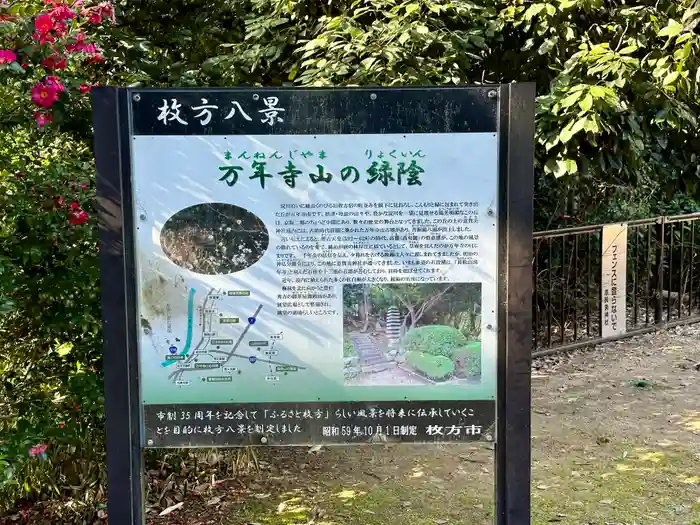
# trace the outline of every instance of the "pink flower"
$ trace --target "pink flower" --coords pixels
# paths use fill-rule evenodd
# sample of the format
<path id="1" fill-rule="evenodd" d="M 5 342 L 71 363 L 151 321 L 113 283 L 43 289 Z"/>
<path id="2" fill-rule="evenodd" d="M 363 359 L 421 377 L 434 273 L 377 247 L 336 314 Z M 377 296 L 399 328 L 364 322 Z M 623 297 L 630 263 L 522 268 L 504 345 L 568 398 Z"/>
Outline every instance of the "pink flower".
<path id="1" fill-rule="evenodd" d="M 0 64 L 6 64 L 14 62 L 18 59 L 14 51 L 4 49 L 0 49 Z"/>
<path id="2" fill-rule="evenodd" d="M 67 20 L 75 18 L 76 14 L 74 10 L 70 8 L 67 4 L 58 3 L 54 3 L 54 8 L 50 13 L 52 17 L 56 20 Z"/>
<path id="3" fill-rule="evenodd" d="M 44 126 L 52 123 L 52 114 L 48 113 L 38 112 L 38 111 L 34 113 L 34 117 L 38 127 L 40 128 Z M 63 199 L 59 198 L 60 202 L 57 201 L 59 205 L 63 204 Z"/>
<path id="4" fill-rule="evenodd" d="M 81 84 L 79 87 L 79 91 L 84 94 L 88 93 L 92 90 L 92 86 L 88 84 Z"/>
<path id="5" fill-rule="evenodd" d="M 57 21 L 54 28 L 55 33 L 58 38 L 61 38 L 65 36 L 68 32 L 68 28 L 67 24 L 62 21 Z"/>
<path id="6" fill-rule="evenodd" d="M 66 59 L 54 54 L 47 57 L 41 62 L 42 67 L 49 71 L 66 69 L 67 64 Z"/>
<path id="7" fill-rule="evenodd" d="M 105 2 L 101 2 L 96 6 L 86 8 L 81 11 L 81 16 L 88 19 L 90 23 L 97 24 L 101 23 L 104 20 L 108 20 L 112 23 L 115 23 L 115 14 L 113 6 L 111 2 Z"/>
<path id="8" fill-rule="evenodd" d="M 46 84 L 55 88 L 58 93 L 64 92 L 66 90 L 65 89 L 59 77 L 55 75 L 48 75 L 46 78 Z"/>
<path id="9" fill-rule="evenodd" d="M 87 189 L 87 184 L 83 183 L 81 185 L 81 189 L 83 190 Z"/>
<path id="10" fill-rule="evenodd" d="M 37 456 L 45 453 L 47 446 L 44 444 L 40 444 L 30 448 L 29 453 L 30 456 Z"/>
<path id="11" fill-rule="evenodd" d="M 56 86 L 49 84 L 45 84 L 41 82 L 37 82 L 32 89 L 32 101 L 39 106 L 46 108 L 50 108 L 59 98 L 59 92 Z"/>
<path id="12" fill-rule="evenodd" d="M 54 29 L 54 20 L 50 14 L 46 13 L 38 16 L 35 21 L 35 28 L 38 33 L 48 33 Z"/>
<path id="13" fill-rule="evenodd" d="M 73 210 L 79 210 L 80 208 L 79 204 L 75 201 L 71 203 L 71 206 Z M 77 404 L 76 407 L 78 407 Z"/>

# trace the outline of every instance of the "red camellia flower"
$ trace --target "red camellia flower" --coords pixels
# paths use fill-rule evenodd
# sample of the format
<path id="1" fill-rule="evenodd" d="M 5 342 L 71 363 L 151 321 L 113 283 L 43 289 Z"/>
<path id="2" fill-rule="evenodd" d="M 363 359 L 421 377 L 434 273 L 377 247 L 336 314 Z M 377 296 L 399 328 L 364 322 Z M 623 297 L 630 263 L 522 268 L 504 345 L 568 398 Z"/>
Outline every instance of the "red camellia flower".
<path id="1" fill-rule="evenodd" d="M 86 223 L 88 218 L 88 213 L 82 210 L 80 211 L 72 211 L 68 213 L 69 218 L 69 222 L 73 225 L 82 225 Z M 80 405 L 76 405 L 75 408 L 80 410 Z"/>
<path id="2" fill-rule="evenodd" d="M 36 104 L 42 107 L 49 108 L 59 99 L 59 92 L 56 86 L 50 84 L 46 84 L 42 82 L 37 82 L 32 89 L 32 101 Z"/>
<path id="3" fill-rule="evenodd" d="M 17 55 L 13 51 L 5 49 L 0 49 L 0 64 L 6 64 L 14 62 L 17 60 Z"/>
<path id="4" fill-rule="evenodd" d="M 42 67 L 49 71 L 59 70 L 66 69 L 67 65 L 66 59 L 61 57 L 57 55 L 51 55 L 43 59 L 41 63 Z"/>
<path id="5" fill-rule="evenodd" d="M 35 21 L 35 28 L 38 33 L 47 33 L 53 30 L 55 22 L 51 15 L 47 13 L 38 16 Z"/>
<path id="6" fill-rule="evenodd" d="M 35 112 L 34 117 L 38 127 L 40 128 L 44 126 L 52 123 L 52 113 Z"/>
<path id="7" fill-rule="evenodd" d="M 56 37 L 49 32 L 44 33 L 40 32 L 34 32 L 32 36 L 36 40 L 41 44 L 52 43 L 56 41 Z"/>
<path id="8" fill-rule="evenodd" d="M 59 77 L 55 75 L 48 75 L 46 78 L 46 84 L 55 88 L 58 93 L 64 92 L 66 90 L 65 89 Z"/>
<path id="9" fill-rule="evenodd" d="M 88 84 L 81 84 L 79 87 L 80 92 L 84 94 L 87 93 L 88 93 L 92 90 L 92 86 Z"/>
<path id="10" fill-rule="evenodd" d="M 80 207 L 78 203 L 74 201 L 74 202 L 71 203 L 71 208 L 76 211 L 80 209 Z"/>

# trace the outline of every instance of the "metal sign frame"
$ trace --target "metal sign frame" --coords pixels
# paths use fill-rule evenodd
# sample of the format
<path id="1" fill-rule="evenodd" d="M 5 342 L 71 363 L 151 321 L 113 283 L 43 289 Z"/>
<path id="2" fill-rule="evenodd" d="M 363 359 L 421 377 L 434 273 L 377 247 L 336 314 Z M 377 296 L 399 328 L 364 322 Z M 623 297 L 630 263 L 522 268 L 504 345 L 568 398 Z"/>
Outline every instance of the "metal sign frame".
<path id="1" fill-rule="evenodd" d="M 428 90 L 437 97 L 448 90 L 476 91 L 497 119 L 499 179 L 499 258 L 498 369 L 496 411 L 495 489 L 496 493 L 495 521 L 499 525 L 522 525 L 530 523 L 531 409 L 530 375 L 532 331 L 532 242 L 534 130 L 534 110 L 535 88 L 533 84 L 511 84 L 498 86 L 463 86 L 448 88 L 419 87 L 411 88 L 333 88 L 338 93 L 376 93 L 390 98 L 401 96 L 401 90 Z M 144 518 L 143 452 L 145 439 L 142 424 L 142 406 L 140 401 L 137 303 L 134 234 L 135 221 L 131 180 L 131 144 L 134 116 L 131 107 L 134 99 L 151 90 L 99 87 L 93 91 L 93 112 L 100 238 L 101 282 L 104 348 L 105 394 L 109 501 L 108 509 L 111 522 L 122 525 L 143 525 Z M 478 119 L 485 109 L 464 104 Z M 265 93 L 287 88 L 260 88 Z M 195 91 L 219 92 L 227 90 L 200 89 Z M 322 123 L 317 133 L 324 133 Z M 295 93 L 313 92 L 299 89 Z M 459 125 L 468 126 L 465 119 Z"/>

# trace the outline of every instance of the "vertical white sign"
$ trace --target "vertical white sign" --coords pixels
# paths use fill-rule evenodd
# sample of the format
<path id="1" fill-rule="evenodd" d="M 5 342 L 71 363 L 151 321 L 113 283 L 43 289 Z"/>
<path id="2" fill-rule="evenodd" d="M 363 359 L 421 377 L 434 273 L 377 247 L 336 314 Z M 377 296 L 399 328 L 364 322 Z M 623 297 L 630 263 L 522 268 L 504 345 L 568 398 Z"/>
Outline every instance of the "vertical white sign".
<path id="1" fill-rule="evenodd" d="M 602 328 L 602 338 L 626 334 L 626 270 L 627 248 L 627 223 L 622 223 L 604 225 L 602 235 L 601 294 L 602 304 L 601 308 Z"/>

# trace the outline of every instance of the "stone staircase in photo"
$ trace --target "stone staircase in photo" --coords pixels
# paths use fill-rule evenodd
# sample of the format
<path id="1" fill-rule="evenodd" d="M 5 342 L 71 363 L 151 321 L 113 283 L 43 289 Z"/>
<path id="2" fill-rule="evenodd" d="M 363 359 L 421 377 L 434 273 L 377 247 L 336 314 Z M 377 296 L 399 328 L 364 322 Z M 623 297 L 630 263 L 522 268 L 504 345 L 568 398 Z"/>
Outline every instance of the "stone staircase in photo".
<path id="1" fill-rule="evenodd" d="M 351 339 L 359 359 L 359 365 L 363 373 L 373 373 L 382 371 L 391 368 L 395 364 L 388 360 L 384 353 L 380 351 L 370 336 L 365 334 L 359 334 L 352 337 Z"/>

